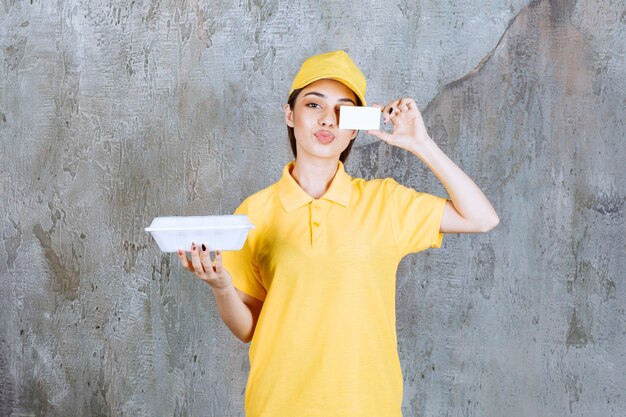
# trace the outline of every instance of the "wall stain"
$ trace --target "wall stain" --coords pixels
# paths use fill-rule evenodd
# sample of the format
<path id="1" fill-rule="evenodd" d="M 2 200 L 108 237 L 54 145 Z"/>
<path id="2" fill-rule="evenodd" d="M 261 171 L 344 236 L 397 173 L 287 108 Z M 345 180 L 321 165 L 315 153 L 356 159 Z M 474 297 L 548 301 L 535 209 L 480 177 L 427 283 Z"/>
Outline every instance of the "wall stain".
<path id="1" fill-rule="evenodd" d="M 160 294 L 162 297 L 169 281 L 171 269 L 170 266 L 170 260 L 171 258 L 169 254 L 162 254 L 160 257 L 160 261 L 158 265 L 152 264 L 152 280 L 155 282 L 158 278 Z"/>
<path id="2" fill-rule="evenodd" d="M 52 237 L 56 230 L 58 222 L 65 217 L 65 211 L 56 209 L 52 210 L 52 206 L 49 202 L 49 206 L 52 211 L 51 218 L 53 223 L 51 227 L 48 231 L 44 230 L 41 224 L 37 224 L 33 226 L 32 231 L 44 250 L 44 255 L 52 273 L 53 282 L 52 289 L 54 292 L 62 294 L 66 300 L 73 301 L 77 299 L 80 282 L 80 263 L 79 258 L 82 258 L 82 243 L 73 240 L 69 243 L 71 248 L 70 253 L 57 253 L 53 247 Z M 80 245 L 80 253 L 77 253 L 75 245 Z M 60 247 L 63 247 L 63 239 L 61 239 Z"/>
<path id="3" fill-rule="evenodd" d="M 550 18 L 552 22 L 569 21 L 576 7 L 577 0 L 549 0 L 550 12 Z"/>
<path id="4" fill-rule="evenodd" d="M 125 272 L 131 272 L 135 267 L 137 259 L 137 256 L 139 252 L 148 248 L 148 244 L 139 245 L 133 242 L 125 240 L 123 244 L 123 248 L 125 255 L 125 259 L 123 267 Z"/>
<path id="5" fill-rule="evenodd" d="M 472 284 L 473 288 L 478 288 L 484 299 L 489 299 L 495 282 L 494 268 L 496 255 L 491 243 L 481 243 L 473 241 L 473 244 L 478 243 L 478 249 L 474 255 L 472 273 L 473 277 Z"/>
<path id="6" fill-rule="evenodd" d="M 195 31 L 197 39 L 202 43 L 205 48 L 211 48 L 213 44 L 212 38 L 216 31 L 217 19 L 208 6 L 204 9 L 199 7 L 197 0 L 193 4 L 196 17 L 196 26 Z"/>
<path id="7" fill-rule="evenodd" d="M 591 339 L 587 333 L 586 329 L 582 326 L 577 317 L 576 309 L 574 309 L 569 323 L 569 327 L 567 331 L 566 340 L 566 344 L 567 348 L 572 347 L 580 348 L 586 346 Z"/>
<path id="8" fill-rule="evenodd" d="M 616 220 L 623 217 L 624 208 L 626 197 L 620 197 L 614 192 L 607 193 L 606 191 L 599 193 L 587 196 L 586 200 L 584 203 L 585 207 L 586 207 L 610 218 Z"/>
<path id="9" fill-rule="evenodd" d="M 48 398 L 49 387 L 40 381 L 31 376 L 30 378 L 26 378 L 20 383 L 20 387 L 18 405 L 14 411 L 15 414 L 28 416 L 32 415 L 39 416 L 46 416 L 51 415 L 52 410 Z"/>
<path id="10" fill-rule="evenodd" d="M 196 200 L 200 198 L 198 191 L 201 181 L 199 181 L 199 173 L 200 161 L 198 155 L 194 153 L 186 156 L 185 165 L 185 179 L 186 191 L 187 197 L 189 202 Z"/>
<path id="11" fill-rule="evenodd" d="M 11 416 L 13 415 L 15 399 L 15 385 L 9 368 L 8 357 L 8 347 L 6 341 L 2 340 L 0 343 L 0 416 Z"/>
<path id="12" fill-rule="evenodd" d="M 579 375 L 570 375 L 566 377 L 565 385 L 565 389 L 568 394 L 569 400 L 569 410 L 571 414 L 573 411 L 573 404 L 579 402 L 580 398 L 580 394 L 582 394 L 583 389 L 580 383 Z"/>
<path id="13" fill-rule="evenodd" d="M 609 277 L 609 267 L 610 259 L 606 257 L 601 257 L 594 262 L 586 259 L 581 259 L 576 262 L 576 269 L 572 278 L 568 279 L 567 284 L 567 293 L 571 294 L 575 292 L 578 294 L 598 294 L 605 301 L 615 298 L 616 282 Z"/>
<path id="14" fill-rule="evenodd" d="M 276 55 L 276 50 L 272 45 L 268 49 L 264 50 L 259 50 L 253 58 L 253 71 L 256 72 L 260 70 L 263 75 L 264 73 L 263 69 L 268 68 L 272 68 L 274 64 Z"/>
<path id="15" fill-rule="evenodd" d="M 424 121 L 428 127 L 427 129 L 431 137 L 436 137 L 438 145 L 444 149 L 449 149 L 449 140 L 451 136 L 456 138 L 458 138 L 458 123 L 452 123 L 451 129 L 453 130 L 452 135 L 449 134 L 447 123 L 450 123 L 450 121 L 445 121 L 440 112 L 429 117 L 424 117 Z M 431 116 L 430 114 L 427 116 Z"/>
<path id="16" fill-rule="evenodd" d="M 4 48 L 4 60 L 6 68 L 10 72 L 17 72 L 19 65 L 23 58 L 25 54 L 25 50 L 27 43 L 27 38 L 21 37 Z"/>
<path id="17" fill-rule="evenodd" d="M 7 265 L 8 269 L 12 269 L 18 254 L 18 250 L 21 245 L 22 238 L 22 234 L 20 225 L 12 219 L 9 219 L 12 225 L 16 232 L 15 235 L 11 236 L 7 234 L 3 230 L 3 238 L 5 251 L 7 254 Z"/>

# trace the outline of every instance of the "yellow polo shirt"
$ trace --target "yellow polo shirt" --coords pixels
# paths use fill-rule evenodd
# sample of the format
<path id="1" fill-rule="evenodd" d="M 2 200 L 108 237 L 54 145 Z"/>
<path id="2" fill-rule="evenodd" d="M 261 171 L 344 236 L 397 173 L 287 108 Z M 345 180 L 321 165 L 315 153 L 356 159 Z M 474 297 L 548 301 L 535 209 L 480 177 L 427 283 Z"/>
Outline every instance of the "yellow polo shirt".
<path id="1" fill-rule="evenodd" d="M 251 231 L 242 250 L 223 252 L 224 265 L 231 274 L 236 288 L 264 302 L 249 349 L 250 371 L 245 394 L 246 417 L 401 417 L 403 381 L 397 349 L 395 310 L 395 284 L 398 263 L 406 254 L 440 246 L 443 236 L 439 231 L 446 199 L 410 189 L 389 178 L 370 180 L 349 177 L 341 163 L 329 189 L 323 197 L 316 200 L 303 191 L 290 174 L 294 166 L 293 162 L 286 165 L 279 181 L 247 198 L 234 213 L 247 215 L 256 228 Z"/>

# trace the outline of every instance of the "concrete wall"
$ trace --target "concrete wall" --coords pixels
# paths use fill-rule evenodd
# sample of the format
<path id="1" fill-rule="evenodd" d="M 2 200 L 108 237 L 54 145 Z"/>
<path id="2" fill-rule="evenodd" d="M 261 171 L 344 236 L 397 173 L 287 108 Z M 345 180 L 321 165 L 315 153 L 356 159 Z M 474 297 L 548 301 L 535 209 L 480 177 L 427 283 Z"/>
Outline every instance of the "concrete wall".
<path id="1" fill-rule="evenodd" d="M 622 416 L 626 408 L 625 229 L 626 176 L 625 109 L 626 74 L 625 39 L 626 10 L 623 1 L 521 0 L 439 2 L 425 1 L 218 1 L 2 1 L 0 5 L 0 214 L 0 416 L 241 416 L 248 367 L 247 348 L 222 323 L 208 288 L 179 267 L 175 256 L 161 254 L 144 229 L 156 215 L 230 214 L 244 197 L 276 181 L 291 157 L 280 107 L 301 61 L 314 53 L 343 48 L 353 56 L 369 79 L 368 100 L 381 103 L 407 94 L 417 99 L 434 140 L 483 189 L 502 219 L 496 230 L 484 235 L 445 235 L 443 248 L 409 256 L 399 265 L 397 302 L 399 346 L 405 381 L 404 416 Z M 361 136 L 346 167 L 352 175 L 368 178 L 390 176 L 418 190 L 447 195 L 435 176 L 415 156 Z"/>

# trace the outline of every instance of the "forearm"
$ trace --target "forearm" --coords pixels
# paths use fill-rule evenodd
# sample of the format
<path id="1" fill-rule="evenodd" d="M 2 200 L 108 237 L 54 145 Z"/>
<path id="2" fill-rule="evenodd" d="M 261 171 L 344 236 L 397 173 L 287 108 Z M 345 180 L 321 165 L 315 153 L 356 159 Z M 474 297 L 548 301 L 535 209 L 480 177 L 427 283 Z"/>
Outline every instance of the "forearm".
<path id="1" fill-rule="evenodd" d="M 493 207 L 478 186 L 474 183 L 470 177 L 466 174 L 443 152 L 431 138 L 427 139 L 422 146 L 411 149 L 411 152 L 419 158 L 426 164 L 442 183 L 448 193 L 455 208 L 462 217 L 469 222 L 478 225 L 493 226 L 499 222 L 499 218 Z"/>
<path id="2" fill-rule="evenodd" d="M 237 337 L 245 343 L 247 343 L 251 340 L 254 329 L 254 317 L 250 309 L 242 300 L 237 293 L 235 287 L 231 284 L 226 289 L 220 290 L 213 288 L 213 293 L 222 319 L 232 332 Z"/>

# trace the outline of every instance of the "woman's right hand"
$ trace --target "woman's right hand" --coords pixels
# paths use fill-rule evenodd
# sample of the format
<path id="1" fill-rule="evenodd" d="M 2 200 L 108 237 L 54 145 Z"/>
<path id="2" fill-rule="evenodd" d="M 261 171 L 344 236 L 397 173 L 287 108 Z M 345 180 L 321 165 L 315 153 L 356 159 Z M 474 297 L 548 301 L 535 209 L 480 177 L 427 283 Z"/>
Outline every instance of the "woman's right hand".
<path id="1" fill-rule="evenodd" d="M 201 248 L 192 243 L 191 250 L 191 262 L 186 255 L 185 251 L 181 249 L 178 250 L 178 256 L 182 267 L 188 270 L 211 286 L 214 290 L 223 290 L 232 285 L 232 279 L 230 273 L 222 266 L 222 254 L 220 250 L 216 251 L 215 261 L 211 260 L 209 248 L 203 244 Z"/>

